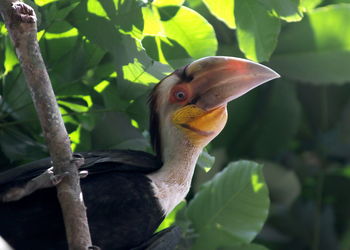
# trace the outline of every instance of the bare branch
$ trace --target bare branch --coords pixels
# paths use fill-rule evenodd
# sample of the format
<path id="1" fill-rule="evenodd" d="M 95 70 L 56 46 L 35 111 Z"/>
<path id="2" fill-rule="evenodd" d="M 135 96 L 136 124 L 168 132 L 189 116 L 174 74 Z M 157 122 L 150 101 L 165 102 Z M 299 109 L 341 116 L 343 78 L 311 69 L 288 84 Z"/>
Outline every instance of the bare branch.
<path id="1" fill-rule="evenodd" d="M 37 38 L 36 16 L 32 8 L 25 4 L 19 1 L 9 0 L 0 0 L 0 11 L 10 35 L 26 79 L 28 87 L 32 96 L 44 134 L 53 163 L 55 174 L 69 173 L 57 186 L 58 199 L 61 205 L 69 248 L 73 250 L 87 249 L 91 244 L 89 229 L 87 222 L 86 209 L 82 197 L 79 181 L 79 177 L 78 168 L 76 162 L 73 158 L 70 146 L 70 141 L 61 116 L 55 97 L 47 71 L 42 58 Z"/>

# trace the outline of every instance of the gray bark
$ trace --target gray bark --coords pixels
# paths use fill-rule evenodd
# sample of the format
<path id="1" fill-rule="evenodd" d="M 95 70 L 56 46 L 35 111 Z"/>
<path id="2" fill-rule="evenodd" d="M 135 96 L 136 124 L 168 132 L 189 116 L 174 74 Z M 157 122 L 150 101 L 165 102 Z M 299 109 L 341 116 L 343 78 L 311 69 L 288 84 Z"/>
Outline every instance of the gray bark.
<path id="1" fill-rule="evenodd" d="M 45 65 L 42 58 L 37 38 L 36 16 L 32 8 L 25 4 L 19 1 L 9 0 L 0 0 L 0 11 L 14 46 L 36 109 L 53 163 L 55 174 L 59 174 L 68 173 L 57 186 L 57 192 L 59 201 L 62 209 L 69 249 L 74 250 L 87 249 L 92 245 L 87 220 L 86 211 L 79 182 L 78 166 L 82 163 L 73 159 L 69 138 L 62 119 Z"/>

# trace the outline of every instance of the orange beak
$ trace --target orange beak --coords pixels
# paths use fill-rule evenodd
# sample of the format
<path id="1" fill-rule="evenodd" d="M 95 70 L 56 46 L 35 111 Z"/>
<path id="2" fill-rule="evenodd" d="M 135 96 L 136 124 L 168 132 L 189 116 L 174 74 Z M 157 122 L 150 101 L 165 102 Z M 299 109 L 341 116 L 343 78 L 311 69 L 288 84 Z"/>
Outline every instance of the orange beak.
<path id="1" fill-rule="evenodd" d="M 194 97 L 192 103 L 204 110 L 208 111 L 225 105 L 229 102 L 241 96 L 256 87 L 270 80 L 280 77 L 276 72 L 265 66 L 260 64 L 243 59 L 232 57 L 213 56 L 200 59 L 188 65 L 186 69 L 186 75 L 193 78 L 190 85 Z"/>

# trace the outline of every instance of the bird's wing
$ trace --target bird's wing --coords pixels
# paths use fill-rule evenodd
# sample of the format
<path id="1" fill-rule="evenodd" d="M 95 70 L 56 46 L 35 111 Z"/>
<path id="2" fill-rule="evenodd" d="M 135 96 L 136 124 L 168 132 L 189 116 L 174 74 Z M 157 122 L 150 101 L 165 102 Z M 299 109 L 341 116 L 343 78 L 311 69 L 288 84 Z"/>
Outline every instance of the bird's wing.
<path id="1" fill-rule="evenodd" d="M 84 163 L 80 168 L 80 170 L 87 170 L 89 175 L 91 175 L 109 172 L 138 172 L 147 174 L 157 170 L 162 166 L 155 156 L 145 152 L 129 150 L 109 150 L 107 151 L 85 152 L 77 154 L 80 157 L 84 157 Z M 47 158 L 29 163 L 0 173 L 0 191 L 8 185 L 12 186 L 17 184 L 24 183 L 38 176 L 52 166 L 51 158 Z"/>

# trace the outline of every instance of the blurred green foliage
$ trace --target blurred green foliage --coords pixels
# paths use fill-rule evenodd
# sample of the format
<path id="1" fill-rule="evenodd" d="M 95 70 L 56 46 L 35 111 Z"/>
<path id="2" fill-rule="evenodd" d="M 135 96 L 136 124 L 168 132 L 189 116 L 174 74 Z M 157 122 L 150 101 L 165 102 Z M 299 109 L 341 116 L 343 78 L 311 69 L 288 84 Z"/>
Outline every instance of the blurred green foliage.
<path id="1" fill-rule="evenodd" d="M 183 241 L 180 246 L 185 249 L 218 249 L 253 250 L 266 249 L 307 250 L 350 249 L 350 197 L 347 191 L 350 185 L 350 84 L 350 0 L 156 0 L 115 0 L 111 1 L 93 0 L 28 0 L 27 3 L 34 7 L 38 17 L 38 38 L 43 56 L 75 151 L 115 148 L 130 148 L 152 152 L 149 144 L 147 99 L 151 88 L 162 78 L 174 70 L 200 57 L 216 55 L 245 57 L 258 62 L 264 62 L 282 75 L 281 79 L 264 85 L 229 104 L 229 120 L 224 130 L 209 146 L 200 159 L 186 207 L 183 203 L 164 222 L 162 228 L 175 223 L 183 227 Z M 46 156 L 47 151 L 31 99 L 4 24 L 0 22 L 0 162 L 1 170 Z M 243 161 L 227 164 L 232 161 L 244 158 L 260 162 Z"/>

